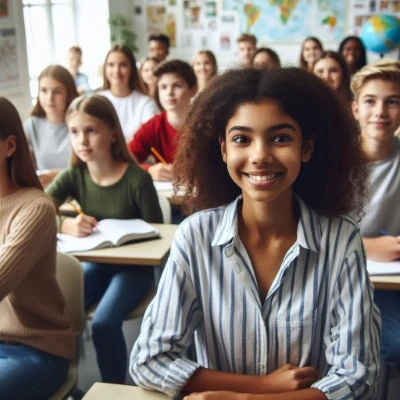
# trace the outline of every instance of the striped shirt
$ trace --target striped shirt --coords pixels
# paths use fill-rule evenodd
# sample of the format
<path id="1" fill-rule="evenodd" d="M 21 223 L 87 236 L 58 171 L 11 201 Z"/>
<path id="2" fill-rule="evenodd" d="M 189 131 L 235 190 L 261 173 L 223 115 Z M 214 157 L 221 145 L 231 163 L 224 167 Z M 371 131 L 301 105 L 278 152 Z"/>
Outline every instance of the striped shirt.
<path id="1" fill-rule="evenodd" d="M 380 314 L 373 302 L 373 293 L 366 269 L 364 249 L 357 225 L 350 217 L 332 218 L 320 216 L 299 199 L 300 215 L 297 231 L 297 240 L 288 251 L 264 301 L 260 299 L 255 273 L 248 255 L 238 235 L 238 209 L 242 201 L 240 197 L 228 206 L 204 211 L 187 218 L 179 227 L 155 298 L 145 314 L 140 335 L 131 353 L 130 374 L 139 386 L 164 392 L 172 397 L 177 397 L 193 373 L 200 367 L 241 374 L 265 375 L 288 363 L 300 366 L 314 365 L 321 377 L 313 386 L 325 393 L 328 399 L 373 398 L 380 374 L 379 351 Z M 191 344 L 194 336 L 198 362 L 194 362 L 184 356 L 184 352 Z"/>

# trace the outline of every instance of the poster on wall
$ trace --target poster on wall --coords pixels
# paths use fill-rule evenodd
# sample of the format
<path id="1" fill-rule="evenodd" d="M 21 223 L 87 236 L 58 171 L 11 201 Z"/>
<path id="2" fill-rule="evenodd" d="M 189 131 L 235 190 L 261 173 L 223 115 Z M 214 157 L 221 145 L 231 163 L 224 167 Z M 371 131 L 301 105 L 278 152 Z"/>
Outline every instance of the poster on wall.
<path id="1" fill-rule="evenodd" d="M 17 44 L 15 28 L 10 28 L 6 29 L 2 28 L 4 29 L 0 29 L 0 91 L 2 92 L 20 88 L 20 81 L 18 60 L 17 51 Z"/>
<path id="2" fill-rule="evenodd" d="M 245 0 L 223 0 L 224 10 L 237 12 L 240 22 L 240 31 L 250 33 L 256 35 L 259 41 L 271 41 L 275 42 L 284 41 L 293 41 L 300 42 L 307 36 L 316 36 L 322 40 L 339 40 L 345 35 L 346 8 L 343 3 L 343 0 L 289 0 L 284 1 L 280 0 L 255 0 L 251 1 Z"/>
<path id="3" fill-rule="evenodd" d="M 396 16 L 400 18 L 400 0 L 353 0 L 351 4 L 350 11 L 349 26 L 349 30 L 352 34 L 359 35 L 361 31 L 363 25 L 371 16 L 379 14 L 391 14 Z"/>
<path id="4" fill-rule="evenodd" d="M 166 23 L 166 11 L 165 6 L 161 5 L 153 5 L 151 6 L 147 6 L 146 9 L 148 35 L 152 34 L 156 34 L 164 32 L 165 27 Z"/>

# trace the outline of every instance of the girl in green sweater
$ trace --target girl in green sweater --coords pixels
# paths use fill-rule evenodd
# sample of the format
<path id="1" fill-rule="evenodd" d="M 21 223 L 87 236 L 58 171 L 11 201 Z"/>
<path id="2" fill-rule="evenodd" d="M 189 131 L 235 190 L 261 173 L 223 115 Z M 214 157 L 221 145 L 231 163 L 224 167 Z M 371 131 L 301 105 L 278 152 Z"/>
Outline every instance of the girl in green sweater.
<path id="1" fill-rule="evenodd" d="M 87 236 L 93 232 L 98 221 L 105 218 L 124 219 L 140 218 L 148 222 L 158 223 L 163 221 L 157 195 L 150 175 L 135 163 L 126 146 L 116 112 L 108 99 L 99 95 L 93 94 L 77 98 L 69 107 L 66 117 L 72 148 L 71 166 L 60 174 L 47 191 L 60 205 L 69 197 L 74 198 L 80 205 L 83 212 L 75 218 L 65 218 L 61 226 L 61 232 L 75 236 Z M 89 308 L 99 301 L 92 323 L 92 336 L 97 355 L 97 359 L 103 382 L 124 383 L 127 365 L 126 346 L 122 330 L 123 317 L 147 294 L 153 279 L 152 269 L 132 266 L 127 267 L 94 263 L 82 263 L 85 277 L 85 309 Z"/>

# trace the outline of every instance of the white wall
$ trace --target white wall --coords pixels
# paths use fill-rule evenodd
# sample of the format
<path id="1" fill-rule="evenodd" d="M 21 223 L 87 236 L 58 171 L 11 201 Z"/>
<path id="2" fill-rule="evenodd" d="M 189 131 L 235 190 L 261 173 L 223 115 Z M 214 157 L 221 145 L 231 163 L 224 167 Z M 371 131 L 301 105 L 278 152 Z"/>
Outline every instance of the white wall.
<path id="1" fill-rule="evenodd" d="M 0 95 L 7 97 L 16 107 L 18 110 L 22 119 L 26 119 L 29 114 L 31 106 L 29 90 L 28 67 L 26 47 L 24 24 L 23 20 L 22 1 L 18 0 L 8 1 L 9 13 L 7 17 L 0 17 L 0 29 L 15 28 L 17 43 L 17 53 L 19 76 L 20 83 L 18 87 L 0 92 Z"/>

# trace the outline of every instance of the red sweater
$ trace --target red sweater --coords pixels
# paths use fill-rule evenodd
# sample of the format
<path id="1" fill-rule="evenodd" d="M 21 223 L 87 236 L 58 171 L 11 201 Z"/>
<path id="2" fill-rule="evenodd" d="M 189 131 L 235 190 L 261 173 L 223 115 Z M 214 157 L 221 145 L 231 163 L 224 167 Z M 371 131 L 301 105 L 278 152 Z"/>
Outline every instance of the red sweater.
<path id="1" fill-rule="evenodd" d="M 154 154 L 150 151 L 153 146 L 163 157 L 168 163 L 173 163 L 177 147 L 177 142 L 178 131 L 169 124 L 167 120 L 167 116 L 166 111 L 158 114 L 142 125 L 128 144 L 129 149 L 134 156 L 135 156 L 139 163 L 143 163 L 149 156 Z M 140 164 L 143 168 L 148 169 L 149 165 L 145 164 Z"/>

